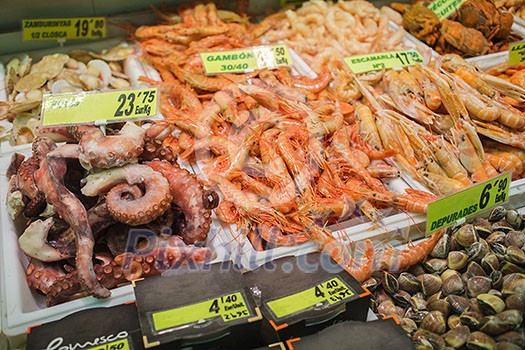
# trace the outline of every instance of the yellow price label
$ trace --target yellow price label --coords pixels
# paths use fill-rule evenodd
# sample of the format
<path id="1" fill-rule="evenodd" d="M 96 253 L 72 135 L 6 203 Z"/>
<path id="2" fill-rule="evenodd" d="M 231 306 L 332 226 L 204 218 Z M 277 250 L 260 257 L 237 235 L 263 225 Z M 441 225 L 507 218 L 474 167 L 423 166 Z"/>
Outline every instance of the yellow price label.
<path id="1" fill-rule="evenodd" d="M 428 204 L 427 215 L 426 234 L 429 234 L 439 229 L 455 223 L 459 220 L 470 216 L 504 202 L 508 200 L 509 191 L 511 179 L 511 174 L 508 172 L 494 178 L 433 202 Z"/>
<path id="2" fill-rule="evenodd" d="M 306 311 L 314 307 L 324 307 L 338 303 L 350 298 L 356 294 L 339 278 L 336 277 L 319 284 L 309 289 L 274 300 L 265 303 L 278 319 L 280 318 L 300 312 Z"/>
<path id="3" fill-rule="evenodd" d="M 43 126 L 53 125 L 89 123 L 99 121 L 103 121 L 107 123 L 118 122 L 128 119 L 153 117 L 157 115 L 158 99 L 158 87 L 148 88 L 99 92 L 66 93 L 60 94 L 46 94 L 43 98 L 41 118 Z"/>
<path id="4" fill-rule="evenodd" d="M 83 39 L 97 39 L 106 37 L 106 18 L 102 17 L 84 17 L 80 18 L 65 18 L 43 19 L 28 19 L 22 20 L 23 41 L 36 40 L 50 40 Z"/>
<path id="5" fill-rule="evenodd" d="M 207 52 L 200 54 L 205 70 L 206 74 L 234 73 L 254 71 L 254 70 L 268 68 L 275 68 L 283 66 L 288 66 L 293 63 L 286 45 L 269 45 L 267 46 L 261 46 L 229 51 Z"/>
<path id="6" fill-rule="evenodd" d="M 423 63 L 423 58 L 419 52 L 415 50 L 408 50 L 404 51 L 397 51 L 378 53 L 359 55 L 344 58 L 344 61 L 355 74 L 359 74 L 382 69 L 389 69 L 397 67 L 402 67 L 411 66 L 419 63 Z"/>
<path id="7" fill-rule="evenodd" d="M 220 318 L 225 322 L 229 322 L 249 317 L 251 313 L 241 292 L 238 292 L 230 294 L 224 295 L 216 298 L 193 304 L 169 310 L 153 313 L 152 317 L 155 331 L 159 331 L 205 320 Z"/>
<path id="8" fill-rule="evenodd" d="M 97 346 L 86 349 L 87 350 L 130 350 L 130 345 L 129 347 L 128 339 L 122 339 L 109 343 L 102 344 Z"/>
<path id="9" fill-rule="evenodd" d="M 524 62 L 525 62 L 525 42 L 517 42 L 519 43 L 514 43 L 510 44 L 509 49 L 509 51 L 508 66 L 512 66 L 520 64 Z"/>
<path id="10" fill-rule="evenodd" d="M 440 21 L 449 17 L 458 10 L 461 5 L 468 0 L 436 0 L 427 6 L 429 9 L 436 13 L 436 14 Z"/>

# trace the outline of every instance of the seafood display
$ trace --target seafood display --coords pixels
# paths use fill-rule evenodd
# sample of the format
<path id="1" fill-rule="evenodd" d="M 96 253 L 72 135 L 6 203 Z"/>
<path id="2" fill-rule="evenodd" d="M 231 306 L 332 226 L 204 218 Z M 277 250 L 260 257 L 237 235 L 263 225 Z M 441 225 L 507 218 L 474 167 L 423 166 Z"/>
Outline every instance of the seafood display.
<path id="1" fill-rule="evenodd" d="M 38 137 L 33 141 L 32 154 L 27 160 L 21 154 L 14 154 L 7 174 L 9 178 L 8 211 L 13 220 L 19 218 L 28 219 L 26 228 L 19 238 L 20 249 L 31 259 L 26 269 L 28 285 L 47 296 L 47 305 L 51 306 L 86 294 L 101 298 L 109 298 L 111 289 L 137 278 L 157 275 L 181 263 L 208 261 L 213 257 L 211 249 L 193 245 L 206 240 L 210 227 L 211 210 L 218 204 L 218 196 L 212 191 L 207 191 L 194 176 L 174 163 L 158 160 L 146 161 L 142 158 L 147 130 L 128 121 L 120 130 L 110 130 L 106 136 L 98 127 L 85 125 L 77 126 L 38 128 Z M 59 146 L 56 142 L 65 140 L 69 142 Z"/>
<path id="2" fill-rule="evenodd" d="M 502 51 L 519 38 L 511 32 L 512 16 L 489 0 L 464 2 L 457 14 L 442 22 L 420 2 L 410 5 L 377 8 L 367 1 L 309 1 L 258 17 L 249 13 L 248 1 L 236 1 L 236 11 L 218 9 L 214 2 L 185 3 L 173 9 L 153 7 L 158 23 L 138 26 L 126 25 L 131 42 L 97 53 L 79 50 L 47 55 L 34 64 L 28 54 L 6 62 L 6 102 L 0 102 L 0 126 L 12 145 L 33 144 L 30 153 L 13 153 L 6 175 L 6 209 L 15 232 L 2 232 L 3 238 L 14 239 L 25 279 L 39 307 L 60 305 L 83 297 L 110 298 L 114 289 L 139 278 L 156 276 L 182 265 L 231 260 L 247 271 L 245 247 L 266 261 L 307 249 L 323 251 L 374 294 L 373 311 L 382 316 L 395 315 L 419 348 L 511 349 L 525 346 L 523 277 L 525 272 L 525 224 L 517 210 L 497 207 L 487 217 L 438 231 L 420 242 L 401 248 L 388 245 L 407 241 L 415 225 L 421 227 L 430 202 L 509 171 L 514 181 L 525 178 L 525 67 L 494 66 L 486 72 L 463 58 Z M 158 88 L 158 106 L 163 118 L 105 125 L 40 126 L 38 119 L 43 94 L 126 88 L 138 81 Z M 286 44 L 294 65 L 235 73 L 207 74 L 200 54 L 250 48 L 270 44 Z M 345 57 L 413 48 L 406 30 L 437 51 L 421 47 L 422 64 L 356 74 L 342 61 Z M 127 74 L 128 57 L 157 71 L 157 78 Z M 413 226 L 389 218 L 412 220 Z"/>
<path id="3" fill-rule="evenodd" d="M 455 53 L 465 57 L 479 56 L 507 50 L 509 43 L 522 40 L 521 36 L 511 30 L 514 20 L 513 15 L 509 12 L 498 8 L 492 0 L 468 0 L 459 7 L 457 12 L 447 19 L 440 20 L 437 15 L 422 2 L 417 2 L 412 5 L 392 2 L 391 7 L 403 14 L 403 25 L 411 34 L 436 50 L 439 54 Z"/>
<path id="4" fill-rule="evenodd" d="M 11 145 L 19 145 L 31 143 L 36 135 L 36 128 L 38 127 L 42 98 L 45 93 L 55 93 L 74 92 L 125 88 L 130 87 L 129 79 L 124 71 L 124 62 L 135 50 L 131 45 L 122 44 L 100 53 L 77 50 L 66 54 L 60 53 L 47 55 L 37 62 L 27 55 L 11 59 L 6 65 L 5 87 L 8 101 L 0 102 L 0 120 L 4 121 L 2 139 L 8 140 Z"/>
<path id="5" fill-rule="evenodd" d="M 494 207 L 487 217 L 477 218 L 470 222 L 450 228 L 441 236 L 425 261 L 396 271 L 383 271 L 375 274 L 363 284 L 374 291 L 373 310 L 381 316 L 394 315 L 419 349 L 463 348 L 472 349 L 519 349 L 525 346 L 523 315 L 525 311 L 525 238 L 523 216 L 513 209 Z"/>
<path id="6" fill-rule="evenodd" d="M 525 11 L 524 2 L 520 0 L 495 0 L 494 2 L 497 8 L 500 9 L 505 10 L 522 19 L 525 19 Z"/>
<path id="7" fill-rule="evenodd" d="M 375 52 L 392 51 L 407 48 L 403 41 L 405 31 L 401 28 L 393 30 L 388 23 L 391 20 L 400 24 L 402 18 L 388 7 L 378 9 L 369 2 L 360 0 L 352 1 L 338 1 L 334 3 L 328 1 L 312 0 L 303 3 L 301 7 L 294 11 L 290 9 L 267 17 L 254 28 L 254 36 L 261 38 L 263 42 L 283 42 L 296 51 L 316 73 L 321 74 L 329 67 L 334 68 L 340 67 L 341 61 L 344 57 Z"/>

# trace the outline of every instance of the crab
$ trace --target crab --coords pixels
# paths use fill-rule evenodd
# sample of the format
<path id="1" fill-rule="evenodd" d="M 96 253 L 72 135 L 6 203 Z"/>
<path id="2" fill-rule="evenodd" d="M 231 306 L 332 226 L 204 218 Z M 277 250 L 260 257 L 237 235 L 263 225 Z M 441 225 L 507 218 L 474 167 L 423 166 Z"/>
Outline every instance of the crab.
<path id="1" fill-rule="evenodd" d="M 489 0 L 468 0 L 459 8 L 457 20 L 466 27 L 475 29 L 481 32 L 488 40 L 492 40 L 494 38 L 506 38 L 510 32 L 511 27 L 513 23 L 513 15 L 507 12 L 498 10 L 495 4 Z"/>
<path id="2" fill-rule="evenodd" d="M 413 5 L 394 3 L 391 4 L 392 8 L 403 13 L 403 24 L 406 29 L 417 38 L 429 45 L 433 47 L 439 37 L 440 21 L 436 14 L 422 3 L 420 2 Z"/>
<path id="3" fill-rule="evenodd" d="M 464 27 L 461 23 L 445 19 L 442 22 L 440 32 L 441 32 L 441 36 L 438 41 L 438 51 L 449 52 L 450 50 L 445 51 L 444 49 L 447 45 L 452 47 L 461 53 L 470 56 L 477 56 L 486 54 L 490 51 L 491 43 L 485 38 L 481 32 L 475 29 Z"/>

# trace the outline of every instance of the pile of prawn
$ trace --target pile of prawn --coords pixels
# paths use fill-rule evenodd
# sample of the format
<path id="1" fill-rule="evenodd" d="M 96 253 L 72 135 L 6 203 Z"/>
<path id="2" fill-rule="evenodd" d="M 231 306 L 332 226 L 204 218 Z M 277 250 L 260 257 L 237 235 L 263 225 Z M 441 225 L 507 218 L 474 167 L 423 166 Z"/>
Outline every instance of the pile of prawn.
<path id="1" fill-rule="evenodd" d="M 344 57 L 355 55 L 397 50 L 405 48 L 402 40 L 406 32 L 402 27 L 395 30 L 389 27 L 389 21 L 401 22 L 400 16 L 387 6 L 379 9 L 369 2 L 360 0 L 352 1 L 338 1 L 334 3 L 329 1 L 312 0 L 303 3 L 301 7 L 294 11 L 290 9 L 267 17 L 256 27 L 253 33 L 255 37 L 259 37 L 265 42 L 276 42 L 283 41 L 291 48 L 296 51 L 315 72 L 319 74 L 331 64 L 338 65 Z"/>
<path id="2" fill-rule="evenodd" d="M 380 179 L 399 176 L 399 171 L 383 160 L 397 153 L 392 149 L 367 144 L 361 136 L 374 118 L 360 105 L 353 106 L 337 96 L 338 92 L 330 86 L 331 74 L 320 74 L 315 80 L 293 75 L 290 69 L 260 70 L 246 74 L 206 76 L 198 53 L 205 51 L 227 50 L 260 44 L 258 30 L 266 24 L 252 25 L 232 13 L 219 12 L 212 3 L 179 10 L 178 15 L 164 16 L 171 24 L 136 29 L 135 38 L 144 51 L 144 60 L 159 70 L 163 82 L 144 80 L 161 88 L 161 111 L 165 118 L 150 128 L 149 145 L 155 157 L 181 157 L 198 166 L 210 185 L 219 190 L 223 198 L 216 212 L 218 218 L 228 224 L 236 224 L 239 234 L 247 235 L 256 249 L 261 250 L 273 245 L 290 246 L 312 240 L 357 278 L 363 281 L 371 272 L 372 260 L 381 261 L 368 240 L 360 262 L 352 258 L 353 254 L 334 238 L 326 226 L 354 217 L 367 217 L 378 224 L 382 218 L 380 209 L 394 207 L 411 212 L 425 212 L 427 204 L 436 197 L 428 192 L 410 190 L 402 194 L 391 192 Z"/>
<path id="3" fill-rule="evenodd" d="M 431 65 L 418 65 L 400 70 L 381 71 L 359 76 L 355 80 L 364 97 L 363 101 L 374 111 L 375 122 L 366 139 L 370 145 L 388 145 L 400 151 L 394 156 L 395 162 L 404 172 L 425 185 L 435 194 L 444 195 L 453 193 L 476 182 L 484 181 L 506 171 L 511 171 L 513 179 L 523 178 L 525 141 L 525 116 L 522 111 L 524 92 L 523 87 L 511 83 L 518 81 L 519 75 L 510 82 L 483 72 L 457 55 L 449 54 L 438 59 Z"/>

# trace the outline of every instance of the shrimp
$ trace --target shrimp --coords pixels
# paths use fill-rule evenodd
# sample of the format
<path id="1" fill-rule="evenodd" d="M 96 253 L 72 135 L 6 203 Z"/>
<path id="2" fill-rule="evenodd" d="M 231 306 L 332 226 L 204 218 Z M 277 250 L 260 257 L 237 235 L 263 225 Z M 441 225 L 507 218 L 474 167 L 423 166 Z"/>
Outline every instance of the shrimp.
<path id="1" fill-rule="evenodd" d="M 369 107 L 363 104 L 359 104 L 355 109 L 355 116 L 358 123 L 359 129 L 359 133 L 363 139 L 375 149 L 378 150 L 383 150 L 384 148 L 380 137 L 377 129 L 375 119 Z"/>
<path id="2" fill-rule="evenodd" d="M 490 163 L 495 168 L 501 173 L 511 170 L 513 178 L 517 178 L 523 171 L 523 162 L 516 156 L 511 153 L 507 152 L 499 152 L 491 150 L 487 150 L 486 155 L 487 159 Z"/>
<path id="3" fill-rule="evenodd" d="M 444 230 L 438 230 L 429 238 L 418 244 L 414 245 L 409 242 L 407 249 L 401 250 L 393 248 L 390 248 L 382 252 L 382 253 L 377 260 L 377 269 L 395 272 L 402 270 L 402 269 L 416 264 L 424 259 L 432 250 L 444 233 Z"/>
<path id="4" fill-rule="evenodd" d="M 263 223 L 258 226 L 258 231 L 260 235 L 266 242 L 280 246 L 292 246 L 304 243 L 309 241 L 309 236 L 303 232 L 296 233 L 290 234 L 285 234 L 278 226 L 274 225 L 273 226 Z"/>

